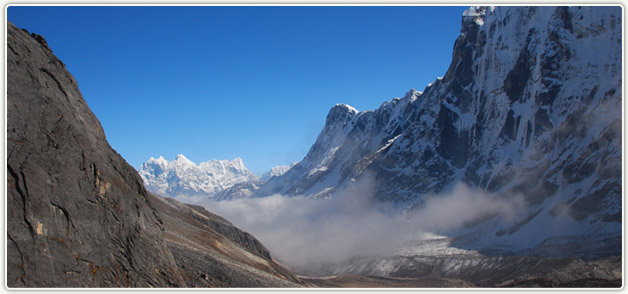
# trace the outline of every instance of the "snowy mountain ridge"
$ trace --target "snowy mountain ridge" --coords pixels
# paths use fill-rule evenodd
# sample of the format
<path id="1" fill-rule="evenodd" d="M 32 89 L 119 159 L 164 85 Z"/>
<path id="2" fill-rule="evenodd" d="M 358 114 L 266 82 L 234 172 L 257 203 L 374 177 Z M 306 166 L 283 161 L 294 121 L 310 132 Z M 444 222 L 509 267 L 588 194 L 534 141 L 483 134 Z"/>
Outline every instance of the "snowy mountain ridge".
<path id="1" fill-rule="evenodd" d="M 457 245 L 498 246 L 519 250 L 540 246 L 544 240 L 577 240 L 578 236 L 621 235 L 622 205 L 621 133 L 622 129 L 622 12 L 619 6 L 556 6 L 518 6 L 513 7 L 472 7 L 463 14 L 461 33 L 455 42 L 451 64 L 445 75 L 427 86 L 422 93 L 412 89 L 403 97 L 384 102 L 377 110 L 359 112 L 349 105 L 337 104 L 329 111 L 324 128 L 304 159 L 281 176 L 272 178 L 259 187 L 248 187 L 247 197 L 262 197 L 276 195 L 324 198 L 367 176 L 373 176 L 375 200 L 414 210 L 421 209 L 427 199 L 450 191 L 459 183 L 484 191 L 497 199 L 523 198 L 526 210 L 516 218 L 508 221 L 490 214 L 458 230 Z"/>
<path id="2" fill-rule="evenodd" d="M 282 175 L 299 162 L 292 163 L 294 164 L 283 166 L 277 166 L 273 167 L 267 172 L 262 175 L 259 179 L 260 182 L 265 182 L 274 177 L 277 177 Z"/>
<path id="3" fill-rule="evenodd" d="M 145 184 L 147 189 L 160 195 L 174 197 L 183 195 L 188 196 L 206 196 L 210 197 L 232 186 L 237 183 L 255 180 L 259 178 L 246 168 L 241 158 L 236 158 L 233 160 L 212 160 L 195 164 L 180 153 L 174 160 L 170 161 L 161 156 L 157 158 L 152 157 L 141 166 L 139 173 Z"/>
<path id="4" fill-rule="evenodd" d="M 139 173 L 148 190 L 163 196 L 173 197 L 182 196 L 200 196 L 213 198 L 219 200 L 243 198 L 251 194 L 241 191 L 239 196 L 231 195 L 226 198 L 218 196 L 224 193 L 235 185 L 239 188 L 244 187 L 254 187 L 253 190 L 271 178 L 280 176 L 297 163 L 287 166 L 276 166 L 259 177 L 246 168 L 241 158 L 236 158 L 232 160 L 212 160 L 196 164 L 180 153 L 174 160 L 168 161 L 162 156 L 157 158 L 151 157 L 139 168 Z"/>

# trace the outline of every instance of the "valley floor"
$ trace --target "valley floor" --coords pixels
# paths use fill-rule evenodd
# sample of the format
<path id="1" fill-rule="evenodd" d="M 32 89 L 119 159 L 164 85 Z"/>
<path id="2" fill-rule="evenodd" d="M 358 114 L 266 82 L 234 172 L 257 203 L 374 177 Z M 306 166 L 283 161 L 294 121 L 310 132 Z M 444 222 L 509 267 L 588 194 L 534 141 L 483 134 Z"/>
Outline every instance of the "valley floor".
<path id="1" fill-rule="evenodd" d="M 300 279 L 317 287 L 330 288 L 614 288 L 621 288 L 623 283 L 622 276 L 622 256 L 615 256 L 595 261 L 585 262 L 581 260 L 577 262 L 570 262 L 568 266 L 552 269 L 549 274 L 541 275 L 532 271 L 524 274 L 518 273 L 503 273 L 496 275 L 489 270 L 485 272 L 485 276 L 481 277 L 480 270 L 473 275 L 478 279 L 461 276 L 457 277 L 453 276 L 441 277 L 435 272 L 422 277 L 384 277 L 348 274 L 324 277 L 315 277 L 299 276 Z M 552 260 L 560 262 L 565 259 L 548 259 L 544 262 L 552 263 Z"/>
<path id="2" fill-rule="evenodd" d="M 480 286 L 462 280 L 454 279 L 432 278 L 395 278 L 375 277 L 352 275 L 340 275 L 342 276 L 319 278 L 305 277 L 301 277 L 302 280 L 316 287 L 329 288 L 476 288 Z M 510 280 L 495 286 L 497 288 L 622 288 L 622 279 L 617 279 L 612 280 L 596 278 L 589 278 L 579 279 L 564 283 L 559 282 L 551 278 L 535 278 L 531 279 L 518 281 Z"/>
<path id="3" fill-rule="evenodd" d="M 473 284 L 460 280 L 452 279 L 430 278 L 393 278 L 355 275 L 339 275 L 341 276 L 323 277 L 300 277 L 300 279 L 318 287 L 329 288 L 466 288 L 477 287 Z"/>

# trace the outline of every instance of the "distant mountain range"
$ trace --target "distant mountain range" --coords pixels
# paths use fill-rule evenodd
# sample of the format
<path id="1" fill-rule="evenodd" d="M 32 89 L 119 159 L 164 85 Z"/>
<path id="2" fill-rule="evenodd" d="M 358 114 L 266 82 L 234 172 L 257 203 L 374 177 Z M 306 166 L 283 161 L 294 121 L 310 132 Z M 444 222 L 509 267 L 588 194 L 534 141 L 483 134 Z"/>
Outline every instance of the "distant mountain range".
<path id="1" fill-rule="evenodd" d="M 292 166 L 280 166 L 274 167 L 260 177 L 257 176 L 246 168 L 241 158 L 237 158 L 233 160 L 212 160 L 196 164 L 180 153 L 174 160 L 169 161 L 162 157 L 156 158 L 151 158 L 142 164 L 139 173 L 143 180 L 147 189 L 152 192 L 169 197 L 188 196 L 209 197 L 213 197 L 237 184 L 242 183 L 254 182 L 259 185 L 272 178 L 279 176 L 287 171 Z"/>

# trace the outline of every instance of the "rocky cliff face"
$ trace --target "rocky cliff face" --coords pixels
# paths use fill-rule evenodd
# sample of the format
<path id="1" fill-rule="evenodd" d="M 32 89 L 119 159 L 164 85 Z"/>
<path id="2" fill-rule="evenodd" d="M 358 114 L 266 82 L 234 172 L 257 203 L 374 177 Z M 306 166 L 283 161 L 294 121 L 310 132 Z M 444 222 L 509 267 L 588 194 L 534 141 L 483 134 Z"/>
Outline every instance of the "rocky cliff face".
<path id="1" fill-rule="evenodd" d="M 134 171 L 107 143 L 102 127 L 82 98 L 75 80 L 66 70 L 64 64 L 53 55 L 41 37 L 28 34 L 9 23 L 7 39 L 7 153 L 8 184 L 7 203 L 7 277 L 9 286 L 45 287 L 90 286 L 180 286 L 184 285 L 173 258 L 160 236 L 161 228 L 141 180 Z"/>
<path id="2" fill-rule="evenodd" d="M 450 67 L 444 76 L 426 87 L 423 92 L 412 90 L 403 97 L 386 102 L 377 110 L 360 112 L 347 105 L 337 105 L 330 110 L 325 127 L 305 158 L 282 176 L 270 180 L 255 192 L 255 197 L 275 194 L 325 197 L 367 174 L 375 176 L 375 199 L 414 209 L 420 208 L 427 196 L 447 191 L 461 182 L 501 198 L 523 196 L 526 212 L 517 219 L 508 221 L 488 216 L 465 229 L 467 242 L 492 242 L 532 247 L 558 235 L 585 236 L 621 232 L 621 100 L 621 64 L 622 21 L 620 7 L 476 7 L 468 9 L 462 17 L 462 31 L 455 43 Z M 566 220 L 569 226 L 556 230 L 553 226 Z"/>
<path id="3" fill-rule="evenodd" d="M 101 125 L 82 98 L 75 80 L 61 61 L 54 56 L 43 37 L 19 29 L 9 22 L 7 28 L 7 220 L 7 286 L 12 287 L 164 287 L 205 286 L 298 286 L 296 278 L 273 262 L 267 250 L 254 238 L 203 210 L 171 202 L 168 211 L 157 211 L 167 203 L 147 193 L 137 172 L 109 146 Z M 211 258 L 186 260 L 180 256 L 200 255 L 206 242 L 217 242 Z M 192 229 L 200 233 L 204 243 L 190 244 L 183 239 Z M 196 222 L 178 220 L 180 216 L 201 218 Z M 199 271 L 192 274 L 190 268 Z"/>

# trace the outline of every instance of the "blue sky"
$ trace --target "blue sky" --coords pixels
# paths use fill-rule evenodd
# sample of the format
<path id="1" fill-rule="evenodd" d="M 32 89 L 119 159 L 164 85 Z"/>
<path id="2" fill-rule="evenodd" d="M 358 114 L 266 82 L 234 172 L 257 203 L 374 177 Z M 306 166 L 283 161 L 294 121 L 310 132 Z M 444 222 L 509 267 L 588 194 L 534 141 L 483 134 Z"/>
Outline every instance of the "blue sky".
<path id="1" fill-rule="evenodd" d="M 421 90 L 436 78 L 445 74 L 450 62 L 454 42 L 460 31 L 461 15 L 465 7 L 390 6 L 386 7 L 257 6 L 247 7 L 205 6 L 201 7 L 97 6 L 82 7 L 74 6 L 9 6 L 7 15 L 9 20 L 19 27 L 44 36 L 55 55 L 61 59 L 74 76 L 85 99 L 102 124 L 111 145 L 136 169 L 150 157 L 163 156 L 170 161 L 179 153 L 197 163 L 213 159 L 230 159 L 241 157 L 248 168 L 260 174 L 277 165 L 286 165 L 304 158 L 323 126 L 329 109 L 337 103 L 347 103 L 361 111 L 375 109 L 385 101 L 402 96 L 411 88 Z"/>

